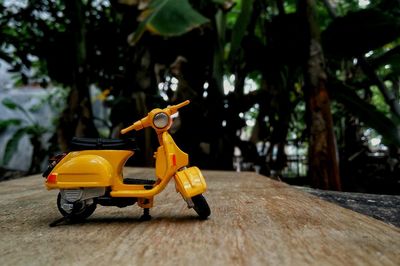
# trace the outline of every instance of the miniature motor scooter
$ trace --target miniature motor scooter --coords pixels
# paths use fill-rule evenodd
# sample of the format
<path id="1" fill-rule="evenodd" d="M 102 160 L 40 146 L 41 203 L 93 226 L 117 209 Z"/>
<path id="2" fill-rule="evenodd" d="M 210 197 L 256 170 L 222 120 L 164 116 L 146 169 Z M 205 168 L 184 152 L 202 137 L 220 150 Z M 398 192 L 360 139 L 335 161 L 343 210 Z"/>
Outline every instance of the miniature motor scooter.
<path id="1" fill-rule="evenodd" d="M 200 170 L 196 167 L 188 167 L 189 160 L 188 155 L 179 149 L 168 131 L 172 124 L 172 115 L 176 113 L 178 109 L 190 103 L 188 100 L 179 104 L 162 109 L 153 109 L 147 116 L 121 131 L 122 135 L 133 130 L 137 131 L 150 126 L 156 131 L 160 145 L 155 153 L 155 170 L 156 180 L 150 180 L 127 178 L 123 179 L 123 168 L 126 161 L 135 153 L 136 145 L 133 139 L 102 139 L 74 138 L 71 143 L 72 151 L 57 156 L 51 160 L 48 168 L 43 175 L 46 179 L 45 183 L 48 190 L 53 189 L 60 189 L 57 199 L 57 206 L 63 218 L 57 221 L 53 225 L 63 220 L 78 221 L 88 218 L 95 210 L 97 205 L 125 207 L 136 203 L 145 210 L 140 219 L 145 220 L 152 219 L 148 211 L 153 205 L 153 199 L 155 195 L 161 192 L 172 178 L 175 180 L 176 189 L 187 203 L 189 208 L 193 208 L 201 219 L 206 219 L 210 214 L 210 209 L 206 200 L 202 195 L 206 190 L 206 182 Z"/>

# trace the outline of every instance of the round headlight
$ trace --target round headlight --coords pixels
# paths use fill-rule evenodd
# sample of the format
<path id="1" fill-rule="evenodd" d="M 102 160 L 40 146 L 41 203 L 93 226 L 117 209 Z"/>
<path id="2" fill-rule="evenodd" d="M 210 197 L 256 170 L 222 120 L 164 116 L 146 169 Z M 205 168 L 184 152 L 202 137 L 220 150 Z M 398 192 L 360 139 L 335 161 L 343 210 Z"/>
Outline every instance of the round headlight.
<path id="1" fill-rule="evenodd" d="M 155 115 L 153 119 L 153 123 L 155 127 L 161 129 L 166 127 L 169 123 L 169 116 L 167 114 L 163 113 L 159 113 Z"/>

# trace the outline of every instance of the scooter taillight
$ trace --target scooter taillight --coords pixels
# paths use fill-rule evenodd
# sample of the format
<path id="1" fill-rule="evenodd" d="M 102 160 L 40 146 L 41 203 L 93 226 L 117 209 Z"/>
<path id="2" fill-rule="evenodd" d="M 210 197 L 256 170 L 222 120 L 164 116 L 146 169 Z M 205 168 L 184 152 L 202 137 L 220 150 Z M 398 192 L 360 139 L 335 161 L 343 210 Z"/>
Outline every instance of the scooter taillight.
<path id="1" fill-rule="evenodd" d="M 55 184 L 57 181 L 57 174 L 55 173 L 51 173 L 53 174 L 48 175 L 47 179 L 47 183 L 50 183 Z"/>

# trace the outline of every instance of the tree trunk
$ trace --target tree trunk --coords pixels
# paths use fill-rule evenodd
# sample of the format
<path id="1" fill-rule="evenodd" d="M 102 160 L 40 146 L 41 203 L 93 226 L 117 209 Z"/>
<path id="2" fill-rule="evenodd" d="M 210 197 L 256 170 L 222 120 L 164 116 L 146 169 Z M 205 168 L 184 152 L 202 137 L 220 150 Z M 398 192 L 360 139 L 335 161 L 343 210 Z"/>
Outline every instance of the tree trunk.
<path id="1" fill-rule="evenodd" d="M 71 139 L 75 136 L 82 137 L 97 137 L 98 133 L 93 121 L 93 117 L 89 92 L 89 83 L 87 75 L 86 56 L 86 38 L 85 15 L 84 4 L 83 6 L 82 0 L 73 0 L 64 2 L 66 7 L 65 12 L 67 16 L 70 20 L 69 29 L 66 29 L 70 32 L 71 40 L 71 48 L 74 52 L 72 75 L 71 90 L 68 99 L 67 106 L 62 115 L 58 129 L 59 142 L 62 150 L 67 150 Z"/>
<path id="2" fill-rule="evenodd" d="M 299 0 L 299 11 L 303 19 L 305 32 L 308 34 L 309 40 L 305 65 L 304 70 L 305 88 L 304 86 L 307 110 L 307 124 L 309 136 L 309 174 L 311 178 L 313 186 L 324 189 L 341 190 L 341 186 L 338 163 L 338 156 L 336 142 L 333 127 L 333 122 L 330 107 L 330 102 L 326 86 L 326 73 L 324 69 L 324 59 L 322 49 L 319 41 L 320 37 L 319 28 L 314 17 L 314 0 Z"/>

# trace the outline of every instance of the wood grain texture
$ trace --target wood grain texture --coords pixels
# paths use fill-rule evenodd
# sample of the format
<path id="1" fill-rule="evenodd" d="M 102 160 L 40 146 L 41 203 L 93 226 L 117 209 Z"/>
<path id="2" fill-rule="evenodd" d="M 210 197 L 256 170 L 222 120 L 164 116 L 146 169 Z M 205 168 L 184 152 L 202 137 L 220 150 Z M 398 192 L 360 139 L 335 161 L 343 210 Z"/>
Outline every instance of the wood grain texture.
<path id="1" fill-rule="evenodd" d="M 0 183 L 0 265 L 206 265 L 400 265 L 400 229 L 390 225 L 321 200 L 289 186 L 252 173 L 203 171 L 210 189 L 205 195 L 210 205 L 212 212 L 211 218 L 205 221 L 199 221 L 194 211 L 187 208 L 186 204 L 175 191 L 172 182 L 162 194 L 155 198 L 155 206 L 151 211 L 153 218 L 150 222 L 139 222 L 141 211 L 136 205 L 120 209 L 116 207 L 99 207 L 93 215 L 83 224 L 66 225 L 50 228 L 48 224 L 60 217 L 56 205 L 56 191 L 46 191 L 41 176 L 35 176 Z M 131 169 L 127 171 L 136 178 L 153 177 L 150 169 Z"/>

